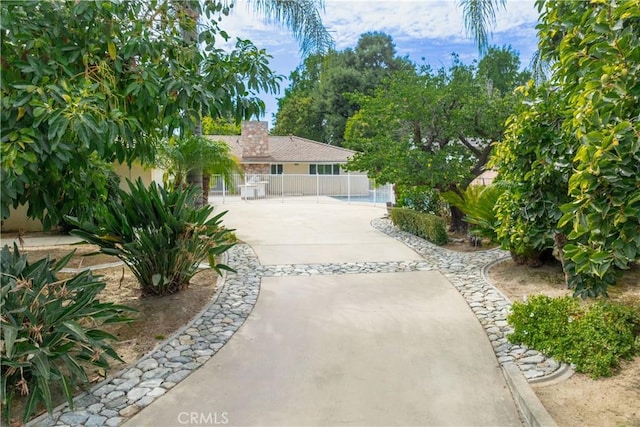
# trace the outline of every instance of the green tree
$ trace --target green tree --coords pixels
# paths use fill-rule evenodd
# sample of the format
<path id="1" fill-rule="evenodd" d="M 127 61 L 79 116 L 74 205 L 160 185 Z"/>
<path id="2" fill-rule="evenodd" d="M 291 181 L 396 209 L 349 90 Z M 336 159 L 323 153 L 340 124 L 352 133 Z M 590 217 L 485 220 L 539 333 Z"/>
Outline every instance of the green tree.
<path id="1" fill-rule="evenodd" d="M 490 163 L 499 173 L 499 181 L 505 189 L 495 207 L 497 219 L 496 234 L 503 248 L 510 250 L 515 262 L 539 267 L 556 245 L 561 252 L 565 237 L 557 225 L 562 215 L 560 207 L 569 201 L 567 187 L 571 169 L 572 151 L 567 134 L 561 129 L 566 112 L 560 91 L 547 85 L 537 86 L 531 82 L 525 87 L 520 88 L 524 96 L 524 100 L 513 115 L 507 120 L 504 140 L 497 144 Z"/>
<path id="2" fill-rule="evenodd" d="M 466 66 L 454 57 L 454 65 L 448 70 L 441 69 L 435 72 L 428 67 L 423 67 L 419 70 L 405 70 L 395 73 L 379 87 L 374 96 L 359 98 L 361 109 L 348 121 L 345 145 L 359 152 L 348 165 L 351 170 L 365 170 L 379 182 L 392 182 L 401 186 L 425 186 L 443 191 L 463 191 L 472 179 L 483 171 L 491 149 L 491 143 L 500 139 L 504 130 L 503 123 L 512 110 L 516 99 L 508 90 L 505 94 L 488 89 L 486 77 L 478 74 L 475 66 Z M 463 232 L 466 227 L 462 220 L 462 213 L 453 205 L 452 210 L 452 229 Z M 487 55 L 483 61 L 500 60 L 501 56 Z"/>
<path id="3" fill-rule="evenodd" d="M 603 1 L 583 2 L 539 1 L 537 5 L 541 13 L 539 28 L 540 53 L 552 66 L 548 87 L 527 87 L 530 97 L 510 121 L 504 144 L 498 145 L 496 161 L 501 177 L 510 183 L 511 189 L 498 204 L 498 215 L 503 222 L 500 229 L 509 248 L 515 252 L 535 254 L 555 244 L 564 267 L 568 284 L 575 294 L 584 297 L 606 294 L 608 286 L 614 284 L 621 269 L 625 269 L 640 258 L 640 101 L 640 4 L 636 1 L 607 2 Z"/>
<path id="4" fill-rule="evenodd" d="M 202 122 L 202 133 L 205 135 L 241 135 L 241 126 L 233 119 L 217 118 L 213 118 L 209 116 L 204 116 Z"/>
<path id="5" fill-rule="evenodd" d="M 349 94 L 371 94 L 384 78 L 399 70 L 412 67 L 406 58 L 397 57 L 392 38 L 384 33 L 373 32 L 362 34 L 354 49 L 346 49 L 339 52 L 333 51 L 326 54 L 308 57 L 290 76 L 291 85 L 285 92 L 285 96 L 279 100 L 279 109 L 276 115 L 274 133 L 283 135 L 292 134 L 336 145 L 342 144 L 346 122 L 359 108 L 356 98 Z"/>
<path id="6" fill-rule="evenodd" d="M 513 89 L 526 83 L 531 77 L 531 73 L 527 71 L 520 71 L 520 60 L 519 55 L 510 45 L 501 47 L 489 46 L 487 53 L 478 63 L 478 75 L 487 79 L 488 83 L 493 90 L 497 90 L 504 94 Z"/>
<path id="7" fill-rule="evenodd" d="M 270 0 L 248 0 L 249 6 L 268 21 L 280 24 L 291 30 L 294 37 L 300 45 L 300 49 L 304 57 L 312 54 L 323 53 L 328 51 L 332 48 L 334 43 L 332 37 L 324 26 L 320 14 L 324 9 L 324 0 L 300 0 L 292 1 Z"/>
<path id="8" fill-rule="evenodd" d="M 489 46 L 489 40 L 490 28 L 495 26 L 496 21 L 495 16 L 496 8 L 506 6 L 506 0 L 460 0 L 460 6 L 462 7 L 464 24 L 467 34 L 471 36 L 476 43 L 479 51 L 482 54 L 486 53 Z"/>
<path id="9" fill-rule="evenodd" d="M 1 122 L 2 144 L 2 216 L 7 217 L 9 205 L 29 203 L 28 216 L 41 218 L 46 229 L 59 223 L 62 215 L 70 213 L 69 204 L 79 206 L 85 202 L 76 186 L 81 177 L 93 168 L 92 157 L 112 161 L 152 160 L 158 141 L 177 132 L 185 135 L 193 133 L 200 110 L 249 118 L 263 111 L 264 105 L 253 96 L 260 91 L 276 91 L 278 79 L 268 68 L 268 55 L 245 40 L 238 40 L 234 50 L 228 54 L 215 46 L 216 38 L 227 36 L 218 26 L 218 18 L 229 10 L 220 2 L 197 3 L 198 12 L 209 19 L 199 32 L 200 50 L 184 41 L 183 32 L 196 26 L 196 20 L 173 2 L 166 0 L 152 3 L 140 1 L 118 2 L 2 2 L 2 70 L 1 81 L 2 101 Z"/>
<path id="10" fill-rule="evenodd" d="M 640 5 L 636 0 L 577 2 L 552 1 L 537 2 L 541 15 L 539 27 L 540 48 L 543 54 L 554 61 L 552 80 L 558 87 L 569 112 L 562 129 L 573 138 L 569 145 L 574 148 L 573 171 L 568 182 L 568 192 L 572 201 L 562 206 L 564 214 L 559 225 L 569 227 L 568 242 L 564 249 L 569 285 L 581 296 L 605 294 L 607 286 L 615 283 L 619 270 L 627 268 L 640 257 Z"/>

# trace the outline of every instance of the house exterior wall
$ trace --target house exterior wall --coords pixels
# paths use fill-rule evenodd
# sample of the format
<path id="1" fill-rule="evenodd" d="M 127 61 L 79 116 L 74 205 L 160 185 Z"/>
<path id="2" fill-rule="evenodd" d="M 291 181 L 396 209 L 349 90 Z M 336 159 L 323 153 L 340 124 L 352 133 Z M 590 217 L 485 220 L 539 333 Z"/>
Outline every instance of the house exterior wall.
<path id="1" fill-rule="evenodd" d="M 128 186 L 126 182 L 127 177 L 132 182 L 140 178 L 147 187 L 153 181 L 162 186 L 164 170 L 145 167 L 138 162 L 134 162 L 130 167 L 126 164 L 114 163 L 113 167 L 115 171 L 121 179 L 120 184 L 120 189 L 128 190 Z M 38 220 L 34 220 L 27 217 L 28 204 L 15 209 L 10 208 L 9 217 L 2 221 L 1 231 L 6 232 L 21 230 L 26 231 L 43 231 L 42 223 Z"/>
<path id="2" fill-rule="evenodd" d="M 284 164 L 283 167 L 283 173 L 286 174 L 308 174 L 309 172 L 309 164 L 307 163 L 298 163 L 294 164 L 290 163 L 288 164 Z"/>
<path id="3" fill-rule="evenodd" d="M 15 210 L 12 206 L 9 209 L 9 217 L 2 221 L 2 225 L 1 228 L 2 232 L 11 232 L 20 230 L 28 232 L 39 231 L 43 231 L 42 223 L 38 220 L 34 220 L 27 217 L 28 204 L 18 206 Z"/>
<path id="4" fill-rule="evenodd" d="M 126 178 L 134 182 L 140 177 L 145 185 L 145 186 L 149 186 L 154 180 L 157 184 L 162 185 L 164 171 L 160 169 L 151 168 L 143 166 L 140 162 L 135 162 L 130 165 L 118 163 L 114 163 L 114 170 L 121 179 L 120 184 L 120 189 L 128 190 L 128 186 L 126 182 Z"/>

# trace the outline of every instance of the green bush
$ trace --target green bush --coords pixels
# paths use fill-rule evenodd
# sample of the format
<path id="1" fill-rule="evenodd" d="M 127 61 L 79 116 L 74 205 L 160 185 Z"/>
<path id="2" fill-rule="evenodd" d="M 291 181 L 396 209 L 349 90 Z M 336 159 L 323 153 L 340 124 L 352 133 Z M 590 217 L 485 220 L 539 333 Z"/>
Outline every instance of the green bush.
<path id="1" fill-rule="evenodd" d="M 130 321 L 124 314 L 131 309 L 110 303 L 102 303 L 96 298 L 106 285 L 87 270 L 68 279 L 59 280 L 56 275 L 68 262 L 73 252 L 56 262 L 48 258 L 29 263 L 26 255 L 21 255 L 15 245 L 12 252 L 5 244 L 0 254 L 1 313 L 2 338 L 0 342 L 1 368 L 2 375 L 1 386 L 4 419 L 10 420 L 15 395 L 27 396 L 23 412 L 23 422 L 42 404 L 51 413 L 55 403 L 52 397 L 52 385 L 58 385 L 72 408 L 74 387 L 79 383 L 89 383 L 86 373 L 80 362 L 85 362 L 108 370 L 107 356 L 121 360 L 109 344 L 115 337 L 99 329 L 102 324 Z"/>
<path id="2" fill-rule="evenodd" d="M 427 186 L 408 186 L 398 185 L 396 188 L 398 193 L 397 198 L 397 205 L 400 207 L 406 207 L 421 212 L 428 213 L 434 215 L 439 215 L 447 210 L 441 199 L 440 194 L 437 190 Z"/>
<path id="3" fill-rule="evenodd" d="M 199 262 L 208 257 L 210 266 L 218 272 L 231 269 L 225 265 L 217 263 L 215 258 L 234 246 L 229 237 L 231 231 L 221 226 L 221 218 L 226 212 L 211 216 L 214 208 L 210 205 L 194 208 L 199 192 L 196 187 L 178 188 L 169 190 L 152 183 L 147 189 L 140 179 L 134 183 L 128 181 L 129 192 L 119 189 L 119 197 L 107 201 L 105 217 L 96 225 L 90 222 L 80 222 L 74 218 L 67 219 L 80 229 L 70 232 L 99 247 L 102 253 L 118 257 L 127 265 L 138 280 L 145 295 L 164 295 L 177 292 L 187 286 L 191 278 L 197 273 Z"/>
<path id="4" fill-rule="evenodd" d="M 640 352 L 640 310 L 636 307 L 602 301 L 598 301 L 588 306 L 582 305 L 573 297 L 554 298 L 540 295 L 531 297 L 528 302 L 513 304 L 508 320 L 515 330 L 508 338 L 511 343 L 524 344 L 558 360 L 574 364 L 577 371 L 586 373 L 595 378 L 602 376 L 610 376 L 613 369 L 617 367 L 620 359 L 630 359 Z"/>
<path id="5" fill-rule="evenodd" d="M 446 228 L 446 221 L 442 218 L 434 215 L 416 211 L 412 209 L 404 208 L 392 208 L 390 214 L 392 223 L 402 230 L 427 240 L 437 245 L 441 245 L 447 243 L 448 239 Z"/>
<path id="6" fill-rule="evenodd" d="M 493 184 L 488 186 L 479 186 L 477 185 L 469 186 L 460 194 L 450 191 L 443 193 L 442 197 L 449 203 L 462 211 L 465 215 L 464 220 L 472 225 L 471 232 L 478 236 L 485 237 L 490 239 L 496 243 L 497 237 L 496 229 L 499 225 L 494 208 L 500 195 L 505 190 L 497 184 Z"/>

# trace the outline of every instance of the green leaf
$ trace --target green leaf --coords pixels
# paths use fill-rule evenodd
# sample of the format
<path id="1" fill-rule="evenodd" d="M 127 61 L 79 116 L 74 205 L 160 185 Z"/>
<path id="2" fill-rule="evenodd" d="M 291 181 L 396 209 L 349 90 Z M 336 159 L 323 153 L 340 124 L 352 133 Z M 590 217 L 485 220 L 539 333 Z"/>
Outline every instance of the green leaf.
<path id="1" fill-rule="evenodd" d="M 3 332 L 5 349 L 7 357 L 11 359 L 14 355 L 14 345 L 16 341 L 18 333 L 18 329 L 12 325 L 4 324 L 2 326 Z"/>
<path id="2" fill-rule="evenodd" d="M 111 59 L 115 61 L 116 59 L 116 47 L 114 43 L 112 42 L 108 42 L 108 52 Z"/>
<path id="3" fill-rule="evenodd" d="M 84 332 L 84 331 L 81 325 L 76 322 L 72 320 L 66 320 L 68 321 L 63 321 L 62 324 L 63 325 L 78 339 L 82 340 L 83 341 L 88 341 L 88 339 Z"/>

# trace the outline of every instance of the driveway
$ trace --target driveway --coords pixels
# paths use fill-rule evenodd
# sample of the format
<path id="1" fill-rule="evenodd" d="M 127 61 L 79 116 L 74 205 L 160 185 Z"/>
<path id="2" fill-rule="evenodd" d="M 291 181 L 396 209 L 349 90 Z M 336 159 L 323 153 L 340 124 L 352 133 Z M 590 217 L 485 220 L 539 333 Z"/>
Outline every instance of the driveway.
<path id="1" fill-rule="evenodd" d="M 266 200 L 225 204 L 225 225 L 236 228 L 239 239 L 251 245 L 263 266 L 290 265 L 297 274 L 263 277 L 257 303 L 244 324 L 218 353 L 201 367 L 126 423 L 131 426 L 218 425 L 322 426 L 345 425 L 474 425 L 510 426 L 522 424 L 485 332 L 462 297 L 445 277 L 436 270 L 393 273 L 350 273 L 351 264 L 392 265 L 421 258 L 403 244 L 373 229 L 368 223 L 386 212 L 382 208 L 342 203 L 284 203 Z M 335 274 L 305 275 L 305 271 L 327 264 L 337 264 Z"/>

